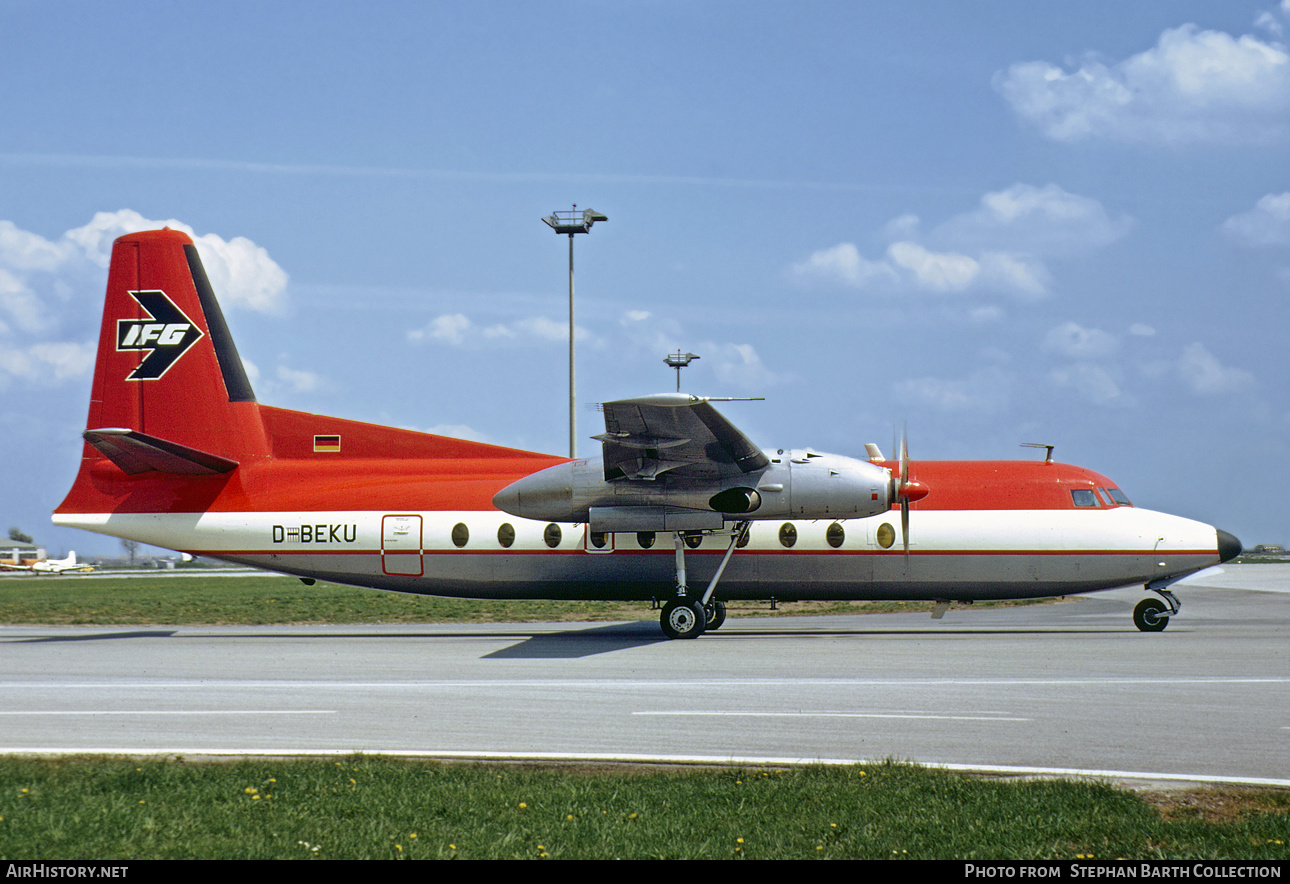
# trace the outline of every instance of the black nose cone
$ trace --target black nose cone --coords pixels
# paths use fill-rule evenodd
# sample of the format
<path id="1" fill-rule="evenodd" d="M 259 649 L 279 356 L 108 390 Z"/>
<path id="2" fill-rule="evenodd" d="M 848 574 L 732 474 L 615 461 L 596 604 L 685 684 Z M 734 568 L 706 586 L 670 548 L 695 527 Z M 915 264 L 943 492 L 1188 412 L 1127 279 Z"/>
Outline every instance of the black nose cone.
<path id="1" fill-rule="evenodd" d="M 1242 543 L 1232 534 L 1217 528 L 1217 547 L 1221 562 L 1227 562 L 1237 557 L 1242 551 Z"/>

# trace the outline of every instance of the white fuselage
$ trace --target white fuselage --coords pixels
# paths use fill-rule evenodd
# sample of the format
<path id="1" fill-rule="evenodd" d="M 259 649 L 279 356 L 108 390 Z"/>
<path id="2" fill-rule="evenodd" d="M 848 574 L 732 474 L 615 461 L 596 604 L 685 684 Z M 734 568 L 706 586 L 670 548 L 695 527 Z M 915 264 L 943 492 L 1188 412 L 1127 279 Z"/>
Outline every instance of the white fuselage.
<path id="1" fill-rule="evenodd" d="M 1080 593 L 1174 578 L 1219 563 L 1215 529 L 1203 523 L 1135 507 L 1089 510 L 929 510 L 912 514 L 910 553 L 904 554 L 898 512 L 854 519 L 761 521 L 752 523 L 746 545 L 736 550 L 721 581 L 721 598 L 782 599 L 956 599 L 1025 598 Z M 670 533 L 591 533 L 585 524 L 557 524 L 516 518 L 498 511 L 416 512 L 337 511 L 256 513 L 58 514 L 57 523 L 280 572 L 348 584 L 435 595 L 489 598 L 647 599 L 668 597 L 674 589 L 674 550 Z M 692 584 L 709 579 L 725 551 L 729 533 L 709 533 L 685 553 Z"/>

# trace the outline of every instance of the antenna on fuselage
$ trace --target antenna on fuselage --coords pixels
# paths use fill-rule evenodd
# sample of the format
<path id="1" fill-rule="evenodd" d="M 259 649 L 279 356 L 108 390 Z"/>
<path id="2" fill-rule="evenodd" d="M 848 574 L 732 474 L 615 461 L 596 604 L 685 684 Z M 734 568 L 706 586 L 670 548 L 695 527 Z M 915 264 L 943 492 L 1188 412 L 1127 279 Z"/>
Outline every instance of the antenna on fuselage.
<path id="1" fill-rule="evenodd" d="M 1029 442 L 1025 443 L 1020 443 L 1020 447 L 1046 449 L 1045 463 L 1052 463 L 1052 455 L 1055 445 L 1043 443 L 1034 443 Z"/>

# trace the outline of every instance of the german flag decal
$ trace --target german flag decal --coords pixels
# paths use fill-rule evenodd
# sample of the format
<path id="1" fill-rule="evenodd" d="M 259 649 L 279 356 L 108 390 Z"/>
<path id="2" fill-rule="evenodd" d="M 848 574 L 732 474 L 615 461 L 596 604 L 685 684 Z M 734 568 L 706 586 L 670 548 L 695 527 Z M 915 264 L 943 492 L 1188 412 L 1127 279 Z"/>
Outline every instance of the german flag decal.
<path id="1" fill-rule="evenodd" d="M 313 441 L 313 451 L 316 453 L 336 453 L 341 451 L 341 435 L 315 435 Z"/>

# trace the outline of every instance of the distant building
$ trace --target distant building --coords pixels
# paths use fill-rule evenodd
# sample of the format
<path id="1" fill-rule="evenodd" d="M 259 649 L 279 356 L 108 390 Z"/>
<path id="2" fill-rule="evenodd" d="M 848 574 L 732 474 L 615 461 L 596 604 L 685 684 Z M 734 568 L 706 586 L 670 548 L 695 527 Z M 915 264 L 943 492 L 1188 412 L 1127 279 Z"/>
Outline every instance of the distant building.
<path id="1" fill-rule="evenodd" d="M 34 543 L 25 542 L 6 538 L 0 541 L 0 557 L 7 563 L 22 565 L 27 565 L 39 561 L 47 560 L 47 552 L 44 547 Z"/>

